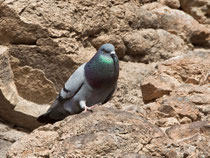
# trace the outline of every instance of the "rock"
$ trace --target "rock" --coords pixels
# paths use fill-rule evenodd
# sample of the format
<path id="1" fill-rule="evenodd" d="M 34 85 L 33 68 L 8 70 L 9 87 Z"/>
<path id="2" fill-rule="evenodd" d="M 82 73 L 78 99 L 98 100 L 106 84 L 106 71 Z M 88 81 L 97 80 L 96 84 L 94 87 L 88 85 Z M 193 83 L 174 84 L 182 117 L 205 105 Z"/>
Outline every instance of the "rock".
<path id="1" fill-rule="evenodd" d="M 115 46 L 115 50 L 119 58 L 121 59 L 125 56 L 126 50 L 126 48 L 122 39 L 120 38 L 122 37 L 111 35 L 102 35 L 92 40 L 92 42 L 91 42 L 94 47 L 98 50 L 98 49 L 102 44 L 107 43 L 111 43 Z"/>
<path id="2" fill-rule="evenodd" d="M 139 84 L 141 79 L 146 75 L 154 68 L 154 64 L 148 65 L 142 63 L 138 63 L 126 62 L 120 61 L 120 70 L 118 84 L 116 91 L 113 97 L 108 104 L 104 105 L 104 106 L 109 107 L 115 107 L 115 108 L 131 112 L 144 114 L 143 106 L 143 102 L 141 90 Z"/>
<path id="3" fill-rule="evenodd" d="M 176 9 L 180 8 L 180 1 L 178 0 L 160 0 L 156 1 L 167 6 L 171 8 Z"/>
<path id="4" fill-rule="evenodd" d="M 12 144 L 13 143 L 18 140 L 22 137 L 28 133 L 25 133 L 25 132 L 15 129 L 14 129 L 7 125 L 1 122 L 0 123 L 0 157 L 2 158 L 6 157 L 6 153 L 8 149 Z"/>
<path id="5" fill-rule="evenodd" d="M 161 97 L 165 95 L 169 95 L 169 93 L 173 91 L 176 85 L 180 84 L 174 79 L 169 76 L 165 75 L 159 75 L 154 77 L 149 75 L 150 76 L 145 76 L 143 80 L 141 81 L 141 85 L 140 85 L 142 93 L 143 100 L 146 104 L 147 103 Z"/>
<path id="6" fill-rule="evenodd" d="M 209 84 L 201 85 L 202 86 L 198 85 L 186 84 L 176 88 L 178 89 L 174 92 L 173 93 L 180 96 L 183 96 L 188 99 L 191 103 L 195 105 L 195 106 L 199 111 L 200 114 L 199 114 L 201 118 L 199 119 L 204 120 L 208 120 L 210 119 L 208 114 L 210 113 L 210 93 Z M 181 121 L 183 121 L 182 119 Z"/>
<path id="7" fill-rule="evenodd" d="M 155 152 L 155 148 L 160 150 L 161 146 L 159 143 L 161 139 L 163 144 L 167 138 L 161 130 L 152 125 L 142 118 L 136 115 L 130 113 L 124 112 L 118 110 L 110 109 L 102 107 L 99 107 L 94 109 L 93 113 L 84 113 L 68 117 L 64 120 L 57 123 L 53 125 L 49 125 L 43 126 L 35 130 L 29 135 L 24 137 L 19 141 L 15 142 L 10 148 L 7 155 L 8 158 L 16 156 L 17 157 L 42 157 L 40 156 L 51 157 L 67 156 L 72 157 L 72 156 L 85 157 L 93 156 L 100 157 L 104 156 L 111 157 L 121 157 L 128 153 L 128 151 L 132 151 L 133 153 L 147 155 L 160 156 L 159 153 Z M 154 152 L 150 150 L 146 151 L 147 145 L 150 145 L 150 142 L 152 142 L 154 148 Z"/>
<path id="8" fill-rule="evenodd" d="M 173 117 L 168 117 L 170 118 L 162 118 L 156 121 L 155 120 L 155 124 L 159 127 L 170 127 L 175 125 L 179 125 L 180 124 L 178 120 L 177 119 Z"/>
<path id="9" fill-rule="evenodd" d="M 12 69 L 13 69 L 15 85 L 16 85 L 19 95 L 24 98 L 30 101 L 40 104 L 46 104 L 50 102 L 54 101 L 57 95 L 56 90 L 54 85 L 51 81 L 47 79 L 44 73 L 44 72 L 39 69 L 34 69 L 29 66 L 18 67 L 20 66 L 16 65 L 15 67 L 13 63 L 12 66 L 13 64 Z"/>
<path id="10" fill-rule="evenodd" d="M 47 36 L 47 34 L 46 30 L 42 29 L 40 26 L 32 24 L 27 24 L 22 21 L 21 20 L 19 16 L 14 12 L 14 10 L 9 8 L 8 6 L 1 2 L 0 5 L 1 14 L 0 29 L 1 34 L 0 35 L 0 44 L 7 44 L 9 43 L 14 44 L 18 44 L 35 45 L 37 39 L 42 37 L 42 38 Z"/>
<path id="11" fill-rule="evenodd" d="M 160 61 L 164 59 L 166 59 L 185 53 L 188 48 L 185 44 L 184 40 L 179 37 L 164 30 L 160 29 L 155 30 L 153 29 L 144 29 L 144 30 L 129 32 L 128 33 L 124 35 L 123 40 L 127 49 L 126 54 L 129 55 L 133 56 L 137 56 L 137 58 L 135 57 L 136 60 L 142 62 L 149 62 Z"/>
<path id="12" fill-rule="evenodd" d="M 11 46 L 9 50 L 9 52 L 13 57 L 18 59 L 20 61 L 16 63 L 11 63 L 11 65 L 15 75 L 18 76 L 20 69 L 24 69 L 23 66 L 28 66 L 36 70 L 38 69 L 44 72 L 46 77 L 49 80 L 46 82 L 50 83 L 48 85 L 52 92 L 51 93 L 53 97 L 56 94 L 53 91 L 55 85 L 57 91 L 60 90 L 63 85 L 77 66 L 76 66 L 74 61 L 69 57 L 65 55 L 60 54 L 53 54 L 53 46 L 49 49 L 51 50 L 46 50 L 44 49 L 48 49 L 49 46 L 41 46 L 37 47 L 21 45 L 19 46 Z M 54 49 L 54 53 L 56 52 L 60 52 L 61 51 Z M 34 73 L 30 73 L 28 77 L 33 77 L 32 74 Z M 40 87 L 40 91 L 42 91 L 43 87 Z M 33 89 L 31 90 L 32 92 L 30 93 L 33 93 Z M 51 54 L 46 54 L 50 52 Z M 19 80 L 25 80 L 23 79 L 19 78 L 21 79 Z M 50 98 L 47 100 L 51 100 Z M 27 86 L 26 84 L 23 85 Z M 54 85 L 52 83 L 53 81 Z M 43 75 L 42 76 L 45 78 Z"/>
<path id="13" fill-rule="evenodd" d="M 188 100 L 192 102 L 197 105 L 202 105 L 204 106 L 210 104 L 210 91 L 209 86 L 208 84 L 204 85 L 197 85 L 189 84 L 185 84 L 180 86 L 179 86 L 174 93 L 175 95 L 175 93 L 181 96 L 187 96 Z"/>
<path id="14" fill-rule="evenodd" d="M 166 130 L 166 132 L 170 138 L 171 138 L 177 141 L 183 141 L 185 139 L 190 139 L 196 135 L 197 133 L 201 132 L 201 129 L 205 127 L 210 125 L 210 122 L 208 121 L 197 121 L 199 122 L 195 122 L 188 124 L 179 125 L 173 126 L 170 128 Z"/>
<path id="15" fill-rule="evenodd" d="M 0 106 L 1 104 L 0 111 L 0 117 L 18 126 L 24 127 L 25 128 L 29 130 L 34 130 L 32 129 L 36 128 L 41 125 L 41 124 L 36 121 L 36 117 L 40 115 L 41 113 L 47 109 L 47 106 L 37 104 L 28 101 L 19 96 L 13 79 L 14 79 L 13 73 L 10 66 L 9 59 L 8 51 L 7 47 L 3 46 L 0 46 L 0 98 Z"/>
<path id="16" fill-rule="evenodd" d="M 190 123 L 192 122 L 190 118 L 188 117 L 183 117 L 180 121 L 181 124 L 185 124 Z"/>
<path id="17" fill-rule="evenodd" d="M 142 155 L 134 153 L 127 153 L 121 157 L 124 158 L 132 158 L 130 157 L 135 158 L 152 158 L 150 156 Z"/>
<path id="18" fill-rule="evenodd" d="M 78 57 L 74 54 L 81 54 L 82 49 L 91 46 L 98 48 L 101 43 L 110 42 L 116 45 L 116 49 L 120 58 L 123 59 L 126 54 L 131 55 L 123 43 L 123 39 L 126 32 L 131 32 L 137 28 L 145 38 L 144 43 L 149 43 L 148 40 L 153 39 L 153 48 L 150 48 L 145 58 L 141 56 L 138 56 L 141 60 L 145 62 L 161 60 L 182 53 L 187 49 L 189 49 L 186 42 L 184 42 L 180 36 L 185 29 L 180 29 L 183 27 L 172 29 L 180 32 L 175 35 L 171 28 L 165 28 L 165 23 L 152 26 L 145 27 L 144 23 L 148 24 L 151 23 L 155 25 L 156 21 L 163 21 L 162 17 L 158 17 L 159 19 L 153 19 L 153 17 L 157 17 L 158 13 L 152 11 L 150 13 L 150 4 L 146 4 L 145 7 L 140 7 L 134 2 L 123 1 L 117 2 L 113 2 L 105 1 L 99 5 L 97 1 L 92 1 L 88 4 L 78 1 L 79 2 L 70 1 L 67 3 L 61 2 L 57 3 L 45 2 L 35 2 L 31 3 L 26 6 L 27 1 L 17 1 L 9 3 L 6 0 L 4 3 L 11 8 L 19 15 L 21 20 L 27 25 L 29 23 L 40 26 L 45 32 L 45 36 L 36 39 L 36 45 L 39 45 L 40 41 L 47 44 L 49 40 L 54 44 L 41 45 L 45 47 L 41 52 L 45 51 L 46 47 L 51 50 L 53 52 L 60 52 L 63 54 L 68 54 L 77 64 L 78 60 L 74 57 Z M 154 5 L 153 9 L 161 10 L 166 8 L 157 3 L 150 3 Z M 141 28 L 166 29 L 164 30 L 154 30 L 155 37 L 153 38 L 151 34 L 150 29 L 140 30 Z M 175 14 L 168 15 L 170 21 L 172 15 L 175 19 L 177 15 Z M 191 31 L 200 35 L 198 31 L 201 27 L 195 31 Z M 171 12 L 176 12 L 169 8 L 167 9 Z M 190 24 L 183 24 L 189 27 L 191 27 Z M 186 36 L 193 34 L 190 31 Z M 149 3 L 147 2 L 142 2 L 142 4 Z M 181 20 L 183 23 L 187 20 Z M 177 2 L 173 1 L 172 5 Z M 70 18 L 62 18 L 64 17 L 72 17 Z M 171 51 L 175 49 L 175 53 Z M 160 40 L 162 43 L 158 44 Z M 168 43 L 167 46 L 163 44 Z M 208 35 L 208 31 L 205 35 Z M 139 52 L 143 50 L 141 48 Z M 83 7 L 86 8 L 84 11 Z M 81 12 L 83 16 L 80 15 Z M 155 16 L 150 16 L 152 14 Z M 202 29 L 201 31 L 207 29 Z M 160 50 L 159 48 L 164 48 Z M 137 58 L 132 58 L 133 60 Z M 167 4 L 169 4 L 168 0 Z"/>
<path id="19" fill-rule="evenodd" d="M 189 0 L 180 0 L 180 2 L 182 10 L 183 10 L 192 16 L 198 21 L 201 23 L 208 24 L 210 24 L 209 9 L 210 11 L 210 2 L 207 0 L 197 0 L 193 1 Z"/>
<path id="20" fill-rule="evenodd" d="M 10 145 L 11 147 L 12 143 L 4 140 L 0 139 L 0 156 L 3 158 L 7 157 L 6 156 L 7 151 Z"/>
<path id="21" fill-rule="evenodd" d="M 195 122 L 187 124 L 173 126 L 167 129 L 166 132 L 169 137 L 175 141 L 168 147 L 169 149 L 175 146 L 175 150 L 178 156 L 181 157 L 187 156 L 192 157 L 207 157 L 209 156 L 210 148 L 209 140 L 210 138 L 209 131 L 210 131 L 208 127 L 209 127 L 210 122 L 208 121 L 197 121 L 199 122 Z"/>
<path id="22" fill-rule="evenodd" d="M 162 115 L 166 117 L 174 117 L 182 119 L 183 117 L 187 117 L 191 119 L 191 121 L 197 121 L 199 118 L 199 111 L 192 102 L 191 102 L 185 97 L 174 96 L 170 97 L 164 97 L 158 100 L 158 101 L 160 105 L 158 109 L 159 112 L 161 112 L 160 116 L 161 115 Z"/>
<path id="23" fill-rule="evenodd" d="M 168 94 L 173 91 L 176 91 L 176 88 L 180 86 L 185 83 L 198 85 L 204 83 L 204 81 L 208 83 L 206 76 L 208 76 L 209 72 L 208 67 L 210 67 L 210 61 L 209 63 L 210 56 L 208 52 L 196 51 L 192 51 L 194 52 L 190 52 L 185 55 L 176 57 L 177 58 L 172 58 L 157 65 L 153 72 L 150 73 L 142 79 L 141 83 L 141 87 L 143 99 L 146 103 L 154 100 Z M 205 96 L 208 98 L 210 97 Z"/>
<path id="24" fill-rule="evenodd" d="M 120 75 L 118 87 L 112 100 L 102 107 L 98 107 L 93 113 L 89 113 L 70 116 L 57 124 L 40 127 L 31 134 L 16 142 L 8 153 L 8 157 L 61 157 L 66 154 L 84 157 L 96 155 L 100 157 L 150 157 L 208 157 L 210 152 L 209 139 L 209 125 L 195 125 L 190 136 L 190 128 L 195 121 L 210 121 L 209 110 L 209 89 L 210 77 L 209 73 L 210 61 L 209 51 L 210 43 L 210 28 L 208 24 L 208 1 L 197 0 L 192 2 L 187 0 L 144 0 L 140 1 L 116 0 L 106 0 L 102 1 L 94 0 L 45 1 L 25 0 L 17 1 L 5 0 L 0 3 L 0 44 L 5 46 L 0 46 L 0 115 L 2 119 L 19 126 L 32 130 L 42 124 L 36 123 L 36 117 L 46 110 L 67 79 L 78 66 L 90 59 L 102 43 L 109 42 L 114 44 L 120 59 Z M 4 154 L 11 142 L 0 139 L 1 154 Z M 16 132 L 13 137 L 7 136 L 12 142 L 16 141 L 15 135 L 19 136 Z M 161 130 L 168 131 L 168 136 Z M 177 130 L 171 129 L 174 124 Z M 186 131 L 186 136 L 182 132 Z M 106 109 L 110 107 L 115 109 Z M 148 64 L 137 63 L 143 62 Z"/>
<path id="25" fill-rule="evenodd" d="M 200 50 L 195 50 L 184 55 L 176 57 L 160 63 L 156 65 L 155 69 L 145 75 L 141 81 L 141 86 L 143 101 L 148 104 L 142 106 L 144 106 L 145 113 L 144 116 L 152 122 L 160 127 L 165 127 L 168 125 L 172 125 L 170 118 L 174 118 L 178 120 L 179 124 L 183 124 L 190 123 L 195 121 L 204 120 L 209 120 L 209 106 L 210 102 L 209 81 L 208 79 L 209 73 L 208 67 L 210 67 L 209 62 L 210 57 L 208 51 Z M 164 76 L 166 76 L 168 80 L 164 80 Z"/>
<path id="26" fill-rule="evenodd" d="M 155 100 L 155 102 L 151 102 L 148 104 L 144 105 L 144 111 L 145 109 L 146 113 L 144 116 L 152 122 L 160 127 L 164 127 L 168 124 L 171 124 L 171 118 L 176 117 L 174 118 L 179 120 L 177 121 L 182 124 L 191 123 L 192 121 L 205 120 L 210 120 L 209 113 L 210 108 L 209 110 L 210 105 L 209 100 L 209 85 L 204 85 L 202 86 L 189 84 L 185 84 L 178 87 L 167 96 L 164 96 Z"/>
<path id="27" fill-rule="evenodd" d="M 186 40 L 194 45 L 199 46 L 204 46 L 209 47 L 210 45 L 209 41 L 210 35 L 210 29 L 207 27 L 203 25 L 198 23 L 194 18 L 180 10 L 172 9 L 166 6 L 164 6 L 158 3 L 151 3 L 149 4 L 143 5 L 141 8 L 141 12 L 138 13 L 138 19 L 141 19 L 137 25 L 136 23 L 134 28 L 156 28 L 154 29 L 160 28 L 172 33 L 180 36 Z"/>
<path id="28" fill-rule="evenodd" d="M 42 70 L 45 74 L 48 80 L 54 81 L 57 90 L 61 90 L 60 89 L 68 78 L 71 73 L 78 67 L 73 60 L 73 59 L 66 55 L 65 55 L 65 49 L 59 46 L 56 40 L 55 41 L 49 36 L 51 36 L 50 32 L 46 29 L 34 22 L 29 23 L 25 18 L 20 17 L 14 12 L 15 11 L 7 6 L 5 2 L 0 4 L 1 16 L 3 20 L 0 22 L 1 26 L 0 30 L 2 37 L 0 37 L 2 44 L 10 43 L 9 51 L 10 55 L 11 55 L 19 60 L 18 66 L 21 67 L 25 66 L 29 66 L 34 69 L 38 69 Z M 21 0 L 21 5 L 19 6 L 16 0 L 15 5 L 25 8 Z M 57 76 L 54 75 L 60 73 L 62 72 L 64 73 Z M 57 65 L 55 66 L 51 63 L 56 63 Z M 52 90 L 54 88 L 52 84 L 51 86 Z M 55 91 L 54 93 L 52 96 L 55 96 Z M 7 31 L 12 29 L 13 27 L 12 31 Z M 9 5 L 10 7 L 13 5 Z M 7 37 L 7 39 L 4 38 Z"/>
<path id="29" fill-rule="evenodd" d="M 161 64 L 160 64 L 157 66 L 159 71 L 159 73 L 166 73 L 171 76 L 172 76 L 178 80 L 179 82 L 186 83 L 191 83 L 196 85 L 201 84 L 202 84 L 203 81 L 206 80 L 206 76 L 208 76 L 209 72 L 208 68 L 210 65 L 209 60 L 210 58 L 209 51 L 196 50 L 191 52 L 190 52 L 185 55 L 176 57 L 166 61 Z"/>

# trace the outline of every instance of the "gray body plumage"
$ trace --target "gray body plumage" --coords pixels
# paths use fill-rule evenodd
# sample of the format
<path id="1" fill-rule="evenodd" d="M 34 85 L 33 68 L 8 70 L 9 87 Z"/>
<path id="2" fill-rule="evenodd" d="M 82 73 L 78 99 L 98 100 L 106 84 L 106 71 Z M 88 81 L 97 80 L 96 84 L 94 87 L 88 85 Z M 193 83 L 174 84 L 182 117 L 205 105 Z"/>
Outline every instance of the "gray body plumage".
<path id="1" fill-rule="evenodd" d="M 67 115 L 77 114 L 81 112 L 85 109 L 99 103 L 103 104 L 107 102 L 111 97 L 116 89 L 119 72 L 119 65 L 117 56 L 114 54 L 109 54 L 114 52 L 114 47 L 110 44 L 104 44 L 98 51 L 92 59 L 87 63 L 82 64 L 69 78 L 60 92 L 59 95 L 53 104 L 46 113 L 38 117 L 38 121 L 44 123 L 53 123 L 60 120 L 64 119 Z"/>

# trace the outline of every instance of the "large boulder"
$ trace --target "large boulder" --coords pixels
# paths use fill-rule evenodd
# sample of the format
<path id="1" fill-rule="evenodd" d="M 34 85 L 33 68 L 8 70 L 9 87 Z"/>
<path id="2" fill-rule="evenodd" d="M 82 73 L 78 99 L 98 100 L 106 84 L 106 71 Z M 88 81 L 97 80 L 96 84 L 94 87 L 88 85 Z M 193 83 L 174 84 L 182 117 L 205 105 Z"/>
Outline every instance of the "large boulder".
<path id="1" fill-rule="evenodd" d="M 68 117 L 62 121 L 58 122 L 53 125 L 50 124 L 40 127 L 13 144 L 8 151 L 7 156 L 8 158 L 19 157 L 23 158 L 34 157 L 92 157 L 173 157 L 180 158 L 186 156 L 196 156 L 194 157 L 208 156 L 209 152 L 209 122 L 198 122 L 191 124 L 180 126 L 175 126 L 167 130 L 166 134 L 159 128 L 146 121 L 146 120 L 139 116 L 131 113 L 115 110 L 111 108 L 97 107 L 91 112 L 81 114 Z M 190 141 L 193 144 L 189 144 Z"/>
<path id="2" fill-rule="evenodd" d="M 11 158 L 15 156 L 24 158 L 29 157 L 60 157 L 61 155 L 64 157 L 89 157 L 93 156 L 97 157 L 101 157 L 105 156 L 110 157 L 122 157 L 126 154 L 131 153 L 135 153 L 139 155 L 143 154 L 146 155 L 160 156 L 160 154 L 155 151 L 162 148 L 159 142 L 165 143 L 167 139 L 166 135 L 158 128 L 149 123 L 139 116 L 109 108 L 98 107 L 93 110 L 93 113 L 84 113 L 74 116 L 70 116 L 65 119 L 64 120 L 53 125 L 48 125 L 38 128 L 29 135 L 13 144 L 9 150 L 7 157 Z M 153 143 L 153 149 L 149 150 L 148 147 Z"/>
<path id="3" fill-rule="evenodd" d="M 208 24 L 210 24 L 210 1 L 208 0 L 192 0 L 194 1 L 188 0 L 180 0 L 180 5 L 182 9 L 183 10 L 192 16 L 201 23 Z"/>
<path id="4" fill-rule="evenodd" d="M 203 51 L 205 50 L 196 50 L 191 52 L 190 52 L 185 55 L 178 56 L 174 58 L 172 58 L 156 65 L 156 69 L 153 70 L 153 72 L 144 77 L 141 81 L 141 89 L 143 94 L 143 98 L 145 102 L 148 102 L 154 100 L 163 96 L 164 95 L 168 94 L 173 91 L 178 87 L 184 84 L 204 85 L 209 83 L 209 77 L 210 57 L 209 50 Z"/>
<path id="5" fill-rule="evenodd" d="M 136 61 L 145 62 L 147 63 L 150 62 L 158 61 L 170 58 L 185 53 L 189 49 L 186 44 L 184 40 L 178 36 L 177 36 L 166 31 L 161 29 L 155 29 L 157 30 L 151 29 L 145 29 L 143 30 L 130 32 L 126 34 L 125 35 L 123 39 L 124 42 L 127 49 L 127 55 L 134 56 L 136 60 Z"/>
<path id="6" fill-rule="evenodd" d="M 127 111 L 144 114 L 143 108 L 142 108 L 144 103 L 143 102 L 142 96 L 141 89 L 139 85 L 141 80 L 147 73 L 151 72 L 154 68 L 154 64 L 148 65 L 142 63 L 138 63 L 126 62 L 121 61 L 120 64 L 120 70 L 118 83 L 116 91 L 114 94 L 113 98 L 109 101 L 109 103 L 103 106 L 115 108 Z"/>
<path id="7" fill-rule="evenodd" d="M 36 121 L 37 116 L 38 116 L 49 106 L 36 104 L 27 100 L 26 100 L 19 96 L 14 81 L 14 76 L 12 70 L 10 66 L 9 59 L 8 51 L 7 47 L 3 46 L 0 46 L 0 114 L 1 118 L 10 122 L 18 126 L 24 127 L 25 128 L 29 130 L 34 130 L 32 129 L 36 128 L 41 125 L 40 123 Z"/>
<path id="8" fill-rule="evenodd" d="M 53 101 L 65 82 L 78 66 L 87 61 L 92 57 L 101 44 L 109 42 L 114 44 L 120 60 L 120 75 L 117 89 L 112 100 L 103 106 L 115 109 L 98 108 L 92 113 L 70 116 L 64 120 L 53 125 L 48 125 L 41 127 L 15 144 L 7 154 L 13 158 L 16 153 L 19 157 L 30 156 L 57 157 L 63 154 L 71 154 L 82 156 L 96 154 L 100 157 L 105 155 L 123 157 L 148 157 L 152 156 L 163 157 L 208 157 L 208 126 L 201 121 L 210 121 L 209 65 L 210 29 L 208 25 L 208 2 L 204 0 L 189 1 L 185 0 L 144 0 L 140 1 L 116 0 L 85 0 L 51 1 L 23 0 L 19 1 L 3 0 L 0 4 L 0 44 L 5 46 L 0 46 L 0 116 L 4 120 L 31 130 L 41 125 L 36 121 L 36 117 L 45 112 Z M 1 149 L 4 143 L 6 147 L 12 143 L 1 141 Z M 204 47 L 208 49 L 192 50 L 198 47 Z M 190 135 L 191 128 L 194 135 Z M 146 118 L 150 123 L 141 118 Z M 186 136 L 182 132 L 186 131 Z M 68 149 L 73 149 L 73 153 Z M 158 63 L 149 63 L 154 61 Z M 194 124 L 195 120 L 199 122 Z"/>
<path id="9" fill-rule="evenodd" d="M 135 20 L 139 23 L 138 24 L 134 23 L 133 26 L 135 29 L 142 28 L 156 28 L 154 29 L 160 28 L 165 30 L 176 35 L 180 36 L 187 41 L 196 46 L 201 46 L 210 47 L 209 38 L 210 40 L 210 29 L 204 25 L 201 24 L 197 21 L 191 16 L 180 10 L 174 9 L 172 9 L 166 6 L 162 5 L 158 3 L 150 3 L 146 5 L 144 5 L 140 8 L 142 12 L 138 12 L 138 19 L 142 19 L 137 21 L 137 19 Z"/>
<path id="10" fill-rule="evenodd" d="M 203 49 L 190 52 L 185 55 L 176 57 L 158 64 L 156 66 L 151 72 L 144 76 L 141 82 L 141 87 L 143 100 L 146 104 L 143 109 L 147 112 L 144 116 L 160 127 L 168 127 L 172 125 L 182 124 L 189 123 L 196 121 L 206 120 L 210 121 L 209 112 L 210 114 L 210 92 L 209 85 L 210 81 L 209 77 L 210 57 L 209 50 L 201 50 Z"/>

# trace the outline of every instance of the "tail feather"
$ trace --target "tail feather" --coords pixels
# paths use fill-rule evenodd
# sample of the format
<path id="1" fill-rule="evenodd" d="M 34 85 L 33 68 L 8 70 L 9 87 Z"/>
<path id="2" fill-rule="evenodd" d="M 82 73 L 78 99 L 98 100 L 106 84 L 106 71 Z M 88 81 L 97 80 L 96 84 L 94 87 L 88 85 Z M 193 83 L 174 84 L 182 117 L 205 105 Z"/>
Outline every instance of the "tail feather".
<path id="1" fill-rule="evenodd" d="M 53 124 L 54 123 L 57 121 L 58 121 L 60 120 L 56 120 L 50 117 L 48 112 L 38 117 L 37 120 L 38 122 L 46 124 L 49 123 Z"/>
<path id="2" fill-rule="evenodd" d="M 49 123 L 53 124 L 54 123 L 63 119 L 70 114 L 64 109 L 62 105 L 63 105 L 62 103 L 57 100 L 56 100 L 48 110 L 47 112 L 39 116 L 37 119 L 38 122 L 46 124 Z"/>

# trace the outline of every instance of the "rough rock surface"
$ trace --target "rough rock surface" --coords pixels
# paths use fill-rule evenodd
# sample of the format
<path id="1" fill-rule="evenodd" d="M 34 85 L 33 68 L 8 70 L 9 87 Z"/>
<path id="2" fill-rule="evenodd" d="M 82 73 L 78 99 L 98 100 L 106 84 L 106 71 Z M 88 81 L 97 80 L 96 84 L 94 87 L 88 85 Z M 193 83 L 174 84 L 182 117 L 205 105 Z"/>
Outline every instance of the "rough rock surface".
<path id="1" fill-rule="evenodd" d="M 151 29 L 145 29 L 138 31 L 130 32 L 126 34 L 125 35 L 123 39 L 124 42 L 128 52 L 127 54 L 133 56 L 138 56 L 138 58 L 135 57 L 138 62 L 138 60 L 141 62 L 146 62 L 157 61 L 161 59 L 165 59 L 185 53 L 188 48 L 185 43 L 183 39 L 164 30 L 158 29 L 157 30 Z"/>
<path id="2" fill-rule="evenodd" d="M 27 100 L 26 100 L 19 96 L 14 82 L 14 78 L 12 70 L 10 66 L 9 59 L 8 51 L 7 47 L 3 46 L 0 46 L 0 114 L 1 118 L 2 118 L 10 122 L 19 126 L 24 127 L 30 130 L 32 130 L 37 127 L 41 125 L 41 124 L 36 121 L 36 117 L 40 115 L 43 111 L 44 110 L 46 110 L 47 106 L 36 104 Z"/>
<path id="3" fill-rule="evenodd" d="M 210 95 L 209 87 L 210 79 L 209 71 L 210 63 L 210 45 L 209 0 L 140 0 L 76 0 L 61 1 L 27 0 L 0 0 L 0 7 L 0 118 L 16 125 L 32 130 L 42 125 L 36 122 L 36 117 L 45 111 L 52 102 L 64 83 L 77 67 L 91 58 L 101 44 L 109 42 L 114 44 L 120 60 L 120 75 L 117 89 L 112 100 L 103 106 L 113 109 L 99 108 L 93 113 L 83 114 L 69 117 L 63 121 L 53 125 L 48 125 L 41 127 L 28 136 L 17 142 L 8 152 L 8 156 L 16 154 L 27 157 L 32 150 L 42 157 L 56 157 L 52 154 L 60 154 L 64 156 L 71 151 L 63 149 L 76 149 L 77 154 L 93 154 L 126 157 L 149 157 L 153 156 L 162 157 L 208 157 L 209 147 Z M 0 140 L 1 153 L 5 153 L 11 142 Z M 157 138 L 147 131 L 158 131 L 163 134 Z M 55 140 L 55 146 L 51 147 L 48 143 Z M 125 119 L 128 124 L 121 122 L 120 126 L 118 120 Z M 47 138 L 43 143 L 37 138 Z M 84 145 L 89 145 L 95 148 L 84 148 Z M 68 139 L 60 139 L 59 134 Z M 79 119 L 78 124 L 73 120 Z M 142 124 L 149 128 L 144 129 Z M 103 147 L 102 141 L 106 142 Z M 143 121 L 143 117 L 148 121 Z M 48 137 L 52 135 L 56 138 Z M 94 116 L 98 119 L 93 120 Z M 97 130 L 92 129 L 96 126 Z M 109 120 L 105 120 L 108 116 Z M 125 129 L 127 133 L 123 133 Z M 156 142 L 163 142 L 162 144 Z"/>
<path id="4" fill-rule="evenodd" d="M 210 1 L 208 0 L 193 0 L 195 1 L 187 0 L 180 0 L 180 4 L 182 9 L 186 12 L 191 15 L 197 20 L 201 23 L 208 24 L 210 24 Z"/>
<path id="5" fill-rule="evenodd" d="M 180 8 L 180 1 L 178 0 L 158 0 L 156 1 L 167 6 L 171 8 L 176 9 Z"/>
<path id="6" fill-rule="evenodd" d="M 149 119 L 155 124 L 161 127 L 166 127 L 170 125 L 183 124 L 201 120 L 205 121 L 206 120 L 210 121 L 209 113 L 210 97 L 210 89 L 209 85 L 210 81 L 209 79 L 210 74 L 209 70 L 210 64 L 210 55 L 209 51 L 200 50 L 196 50 L 186 54 L 157 64 L 155 69 L 141 80 L 141 86 L 143 101 L 148 104 L 144 108 L 147 114 L 145 116 Z"/>
<path id="7" fill-rule="evenodd" d="M 143 77 L 145 75 L 153 70 L 154 66 L 154 64 L 148 65 L 142 63 L 122 62 L 124 61 L 120 62 L 120 71 L 118 84 L 116 92 L 114 94 L 113 99 L 109 102 L 110 103 L 103 106 L 110 107 L 132 112 L 144 114 L 144 110 L 142 108 L 143 104 L 142 95 L 140 87 L 140 81 Z"/>
<path id="8" fill-rule="evenodd" d="M 28 133 L 24 132 L 23 133 L 23 129 L 17 130 L 19 129 L 15 129 L 0 121 L 0 157 L 2 158 L 6 157 L 6 154 L 7 150 L 11 145 L 13 143 L 21 138 Z"/>
<path id="9" fill-rule="evenodd" d="M 150 73 L 141 80 L 141 87 L 143 94 L 143 99 L 147 102 L 157 98 L 161 97 L 166 94 L 168 94 L 174 90 L 178 87 L 183 85 L 184 84 L 188 85 L 189 84 L 198 85 L 199 88 L 202 85 L 209 84 L 210 82 L 209 77 L 210 73 L 209 69 L 210 65 L 210 51 L 195 50 L 184 55 L 178 56 L 174 58 L 172 58 L 156 65 L 156 69 L 152 72 Z"/>
<path id="10" fill-rule="evenodd" d="M 29 137 L 25 137 L 11 146 L 8 157 L 14 157 L 12 156 L 23 157 L 56 157 L 68 155 L 68 157 L 88 157 L 92 156 L 99 157 L 105 156 L 112 157 L 112 156 L 121 157 L 126 153 L 130 152 L 135 153 L 141 154 L 156 155 L 156 153 L 151 152 L 147 151 L 147 145 L 151 145 L 151 142 L 156 143 L 155 147 L 159 149 L 159 141 L 167 138 L 161 130 L 156 127 L 152 125 L 142 118 L 126 112 L 122 112 L 118 110 L 104 108 L 102 107 L 97 107 L 93 113 L 84 113 L 80 115 L 69 117 L 63 121 L 57 123 L 53 125 L 49 125 L 41 127 L 31 133 Z"/>
<path id="11" fill-rule="evenodd" d="M 48 124 L 33 131 L 30 135 L 26 136 L 12 145 L 7 155 L 8 158 L 17 157 L 61 157 L 59 156 L 68 157 L 113 157 L 122 157 L 128 154 L 145 155 L 149 157 L 153 156 L 156 157 L 170 157 L 172 153 L 178 157 L 182 157 L 185 155 L 196 156 L 192 154 L 197 154 L 197 156 L 208 156 L 208 148 L 210 144 L 208 144 L 210 122 L 200 122 L 184 126 L 176 126 L 167 130 L 166 132 L 168 136 L 160 129 L 145 120 L 140 116 L 130 113 L 102 107 L 98 107 L 94 109 L 93 113 L 83 113 L 79 115 L 69 117 L 53 125 Z M 200 142 L 191 136 L 197 135 L 201 139 L 203 139 L 203 144 L 208 145 L 203 148 L 201 146 L 195 147 L 191 149 L 186 142 L 193 141 L 197 146 Z M 203 137 L 201 129 L 206 130 Z M 175 144 L 175 149 L 171 149 L 174 145 Z M 187 151 L 193 149 L 192 152 Z M 185 148 L 183 153 L 182 148 Z M 182 140 L 186 138 L 187 140 Z"/>

